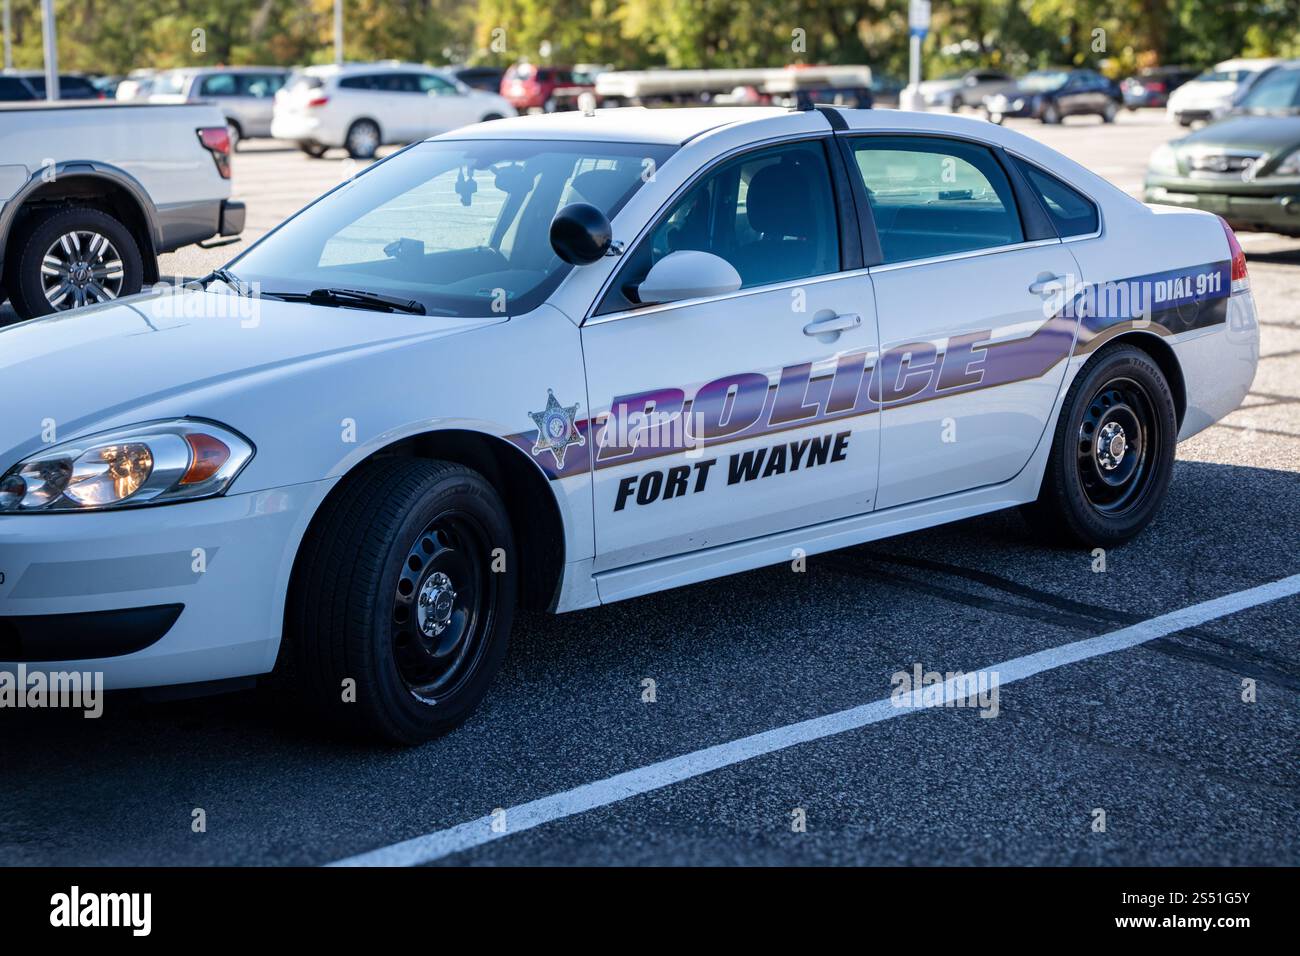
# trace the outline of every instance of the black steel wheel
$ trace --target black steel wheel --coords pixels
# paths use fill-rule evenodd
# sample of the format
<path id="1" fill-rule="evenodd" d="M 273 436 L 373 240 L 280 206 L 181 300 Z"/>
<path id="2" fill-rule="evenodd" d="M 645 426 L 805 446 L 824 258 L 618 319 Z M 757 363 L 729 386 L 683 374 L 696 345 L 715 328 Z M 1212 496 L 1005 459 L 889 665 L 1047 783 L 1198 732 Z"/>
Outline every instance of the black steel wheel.
<path id="1" fill-rule="evenodd" d="M 484 698 L 506 652 L 517 590 L 513 533 L 503 503 L 493 487 L 480 473 L 450 462 L 398 458 L 370 461 L 345 478 L 322 507 L 299 550 L 286 611 L 285 648 L 278 671 L 301 690 L 317 712 L 344 729 L 398 744 L 415 744 L 454 728 L 468 717 Z"/>
<path id="2" fill-rule="evenodd" d="M 1055 539 L 1088 546 L 1112 546 L 1134 537 L 1152 520 L 1162 505 L 1172 473 L 1178 427 L 1176 402 L 1163 370 L 1150 354 L 1131 345 L 1116 343 L 1101 350 L 1081 369 L 1066 396 L 1056 428 L 1038 499 L 1025 510 L 1031 524 Z"/>

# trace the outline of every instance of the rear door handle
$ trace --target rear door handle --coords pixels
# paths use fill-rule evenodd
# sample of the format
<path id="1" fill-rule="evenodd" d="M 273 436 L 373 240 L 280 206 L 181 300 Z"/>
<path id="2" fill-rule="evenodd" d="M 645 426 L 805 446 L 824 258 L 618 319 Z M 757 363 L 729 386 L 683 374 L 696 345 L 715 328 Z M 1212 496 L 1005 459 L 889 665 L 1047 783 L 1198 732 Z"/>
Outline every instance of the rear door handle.
<path id="1" fill-rule="evenodd" d="M 1049 285 L 1055 284 L 1063 288 L 1066 277 L 1061 275 L 1051 275 L 1039 279 L 1029 285 L 1028 290 L 1031 294 L 1040 295 L 1044 293 Z"/>
<path id="2" fill-rule="evenodd" d="M 814 336 L 830 333 L 836 333 L 858 327 L 862 324 L 861 315 L 848 313 L 836 315 L 828 318 L 814 321 L 805 326 L 803 330 L 805 335 Z"/>

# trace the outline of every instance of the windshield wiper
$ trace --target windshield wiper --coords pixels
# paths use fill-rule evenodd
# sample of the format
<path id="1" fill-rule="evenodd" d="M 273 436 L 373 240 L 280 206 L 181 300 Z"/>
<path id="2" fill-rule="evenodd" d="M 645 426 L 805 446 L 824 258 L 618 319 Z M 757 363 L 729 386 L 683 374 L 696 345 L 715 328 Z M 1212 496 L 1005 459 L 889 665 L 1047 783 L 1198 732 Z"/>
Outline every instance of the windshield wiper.
<path id="1" fill-rule="evenodd" d="M 220 281 L 241 297 L 251 295 L 251 289 L 239 278 L 226 268 L 222 267 L 214 270 L 199 281 L 205 287 L 214 281 Z"/>
<path id="2" fill-rule="evenodd" d="M 317 305 L 359 308 L 385 312 L 398 312 L 422 315 L 426 314 L 426 308 L 419 301 L 360 290 L 324 288 L 313 290 L 309 293 L 275 292 L 262 293 L 268 297 L 294 302 L 304 302 Z"/>

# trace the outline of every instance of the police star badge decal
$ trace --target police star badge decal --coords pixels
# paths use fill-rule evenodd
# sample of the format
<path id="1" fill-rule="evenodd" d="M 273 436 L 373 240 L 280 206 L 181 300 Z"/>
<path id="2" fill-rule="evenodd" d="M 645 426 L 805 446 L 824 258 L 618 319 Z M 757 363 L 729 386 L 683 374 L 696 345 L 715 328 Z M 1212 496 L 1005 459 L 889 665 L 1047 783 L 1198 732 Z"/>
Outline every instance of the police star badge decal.
<path id="1" fill-rule="evenodd" d="M 537 457 L 544 451 L 550 451 L 554 459 L 557 468 L 563 469 L 566 450 L 571 445 L 585 446 L 585 438 L 577 428 L 575 422 L 579 404 L 567 407 L 561 405 L 556 399 L 552 390 L 548 389 L 548 397 L 546 406 L 541 412 L 528 412 L 529 416 L 537 426 L 538 436 L 532 448 L 532 454 Z"/>

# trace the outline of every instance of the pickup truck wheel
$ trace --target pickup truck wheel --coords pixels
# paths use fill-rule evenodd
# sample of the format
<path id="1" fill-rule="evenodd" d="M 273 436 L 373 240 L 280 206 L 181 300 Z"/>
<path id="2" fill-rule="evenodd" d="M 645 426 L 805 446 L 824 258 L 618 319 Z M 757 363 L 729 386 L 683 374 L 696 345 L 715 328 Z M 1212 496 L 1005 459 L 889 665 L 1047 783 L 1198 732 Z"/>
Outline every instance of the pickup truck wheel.
<path id="1" fill-rule="evenodd" d="M 322 158 L 329 148 L 322 144 L 312 141 L 299 141 L 297 144 L 299 149 L 304 153 L 312 158 Z"/>
<path id="2" fill-rule="evenodd" d="M 1038 500 L 1025 510 L 1031 524 L 1052 538 L 1067 543 L 1107 547 L 1123 543 L 1138 534 L 1152 520 L 1162 504 L 1172 475 L 1178 426 L 1174 398 L 1164 374 L 1147 353 L 1133 347 L 1117 344 L 1098 353 L 1081 371 L 1066 396 Z"/>
<path id="3" fill-rule="evenodd" d="M 13 274 L 7 278 L 15 311 L 25 319 L 106 301 L 139 292 L 143 284 L 143 260 L 135 239 L 122 223 L 100 210 L 88 207 L 74 207 L 50 210 L 34 216 L 17 239 L 13 260 Z"/>
<path id="4" fill-rule="evenodd" d="M 350 157 L 354 159 L 370 159 L 374 157 L 381 142 L 379 127 L 371 120 L 358 120 L 349 128 L 345 141 L 345 145 Z"/>
<path id="5" fill-rule="evenodd" d="M 486 693 L 505 655 L 516 596 L 516 559 L 511 528 L 499 495 L 479 473 L 457 464 L 419 459 L 382 459 L 360 467 L 329 500 L 304 541 L 289 594 L 285 625 L 290 675 L 322 715 L 342 729 L 398 744 L 416 744 L 453 728 L 468 717 Z"/>

